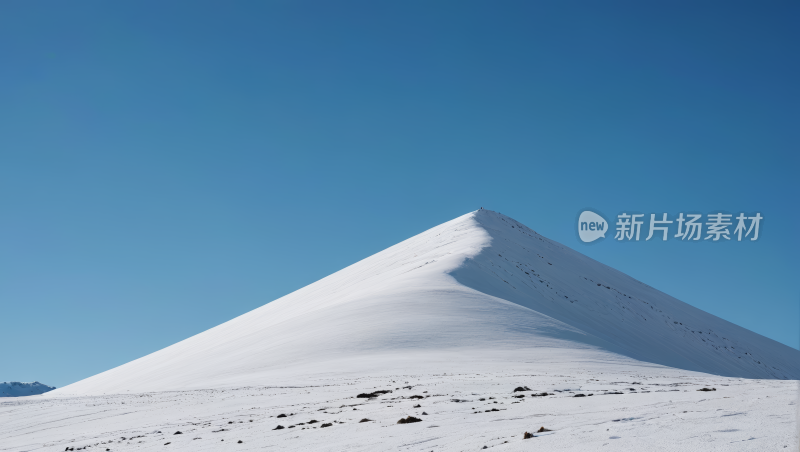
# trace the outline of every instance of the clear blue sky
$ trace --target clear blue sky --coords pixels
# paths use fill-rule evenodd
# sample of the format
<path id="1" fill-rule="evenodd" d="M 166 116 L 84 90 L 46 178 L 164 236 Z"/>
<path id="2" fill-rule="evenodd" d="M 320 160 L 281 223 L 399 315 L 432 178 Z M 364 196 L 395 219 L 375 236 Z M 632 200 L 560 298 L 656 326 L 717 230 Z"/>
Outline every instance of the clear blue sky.
<path id="1" fill-rule="evenodd" d="M 798 226 L 800 31 L 798 2 L 575 2 L 324 2 L 285 1 L 193 2 L 4 2 L 0 7 L 0 326 L 0 380 L 41 381 L 59 387 L 148 354 L 269 302 L 424 230 L 482 206 L 513 217 L 545 235 L 693 305 L 797 349 L 799 337 Z M 580 244 L 575 231 L 576 215 L 587 206 L 611 216 L 621 212 L 760 212 L 764 218 L 758 242 L 695 243 L 659 242 Z"/>

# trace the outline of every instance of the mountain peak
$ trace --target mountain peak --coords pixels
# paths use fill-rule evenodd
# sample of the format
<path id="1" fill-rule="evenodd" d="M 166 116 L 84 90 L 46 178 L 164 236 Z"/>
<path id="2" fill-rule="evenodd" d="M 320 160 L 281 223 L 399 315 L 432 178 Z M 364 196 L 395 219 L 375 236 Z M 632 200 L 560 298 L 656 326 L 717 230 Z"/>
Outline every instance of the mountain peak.
<path id="1" fill-rule="evenodd" d="M 561 359 L 628 360 L 728 376 L 755 378 L 800 378 L 800 352 L 701 311 L 541 235 L 510 217 L 487 209 L 478 209 L 428 230 L 257 309 L 179 343 L 119 367 L 61 389 L 54 393 L 86 393 L 203 388 L 261 383 L 307 372 L 309 368 L 363 369 L 380 362 L 382 367 L 401 366 L 405 363 L 464 359 L 491 361 L 501 355 L 527 360 L 553 356 L 553 349 Z"/>

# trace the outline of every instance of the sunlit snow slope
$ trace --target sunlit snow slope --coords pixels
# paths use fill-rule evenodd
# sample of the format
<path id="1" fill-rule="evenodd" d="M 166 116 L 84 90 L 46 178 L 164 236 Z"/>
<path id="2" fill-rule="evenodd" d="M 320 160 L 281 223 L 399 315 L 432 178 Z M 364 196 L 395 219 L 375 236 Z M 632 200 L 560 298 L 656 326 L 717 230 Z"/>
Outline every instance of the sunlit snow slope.
<path id="1" fill-rule="evenodd" d="M 728 376 L 755 378 L 800 379 L 800 352 L 690 306 L 613 269 L 546 238 L 510 218 L 488 210 L 479 210 L 444 223 L 242 316 L 145 357 L 49 393 L 53 395 L 151 391 L 274 383 L 291 375 L 312 372 L 359 372 L 372 366 L 404 366 L 409 362 L 514 359 L 531 361 L 541 357 L 591 361 L 628 360 Z"/>

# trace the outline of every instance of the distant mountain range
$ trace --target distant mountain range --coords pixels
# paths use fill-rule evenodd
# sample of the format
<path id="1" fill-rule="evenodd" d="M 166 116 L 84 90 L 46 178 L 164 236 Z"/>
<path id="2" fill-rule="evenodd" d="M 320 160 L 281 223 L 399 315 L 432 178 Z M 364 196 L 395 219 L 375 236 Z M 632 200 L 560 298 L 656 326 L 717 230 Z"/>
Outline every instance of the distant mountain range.
<path id="1" fill-rule="evenodd" d="M 57 388 L 48 386 L 38 382 L 0 382 L 0 397 L 14 397 L 36 395 L 48 392 Z"/>

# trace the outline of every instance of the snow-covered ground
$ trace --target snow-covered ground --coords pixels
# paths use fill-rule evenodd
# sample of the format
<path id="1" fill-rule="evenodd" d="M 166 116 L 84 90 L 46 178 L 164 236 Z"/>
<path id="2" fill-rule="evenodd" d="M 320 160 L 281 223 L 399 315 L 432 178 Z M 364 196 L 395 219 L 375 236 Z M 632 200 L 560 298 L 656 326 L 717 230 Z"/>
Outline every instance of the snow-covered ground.
<path id="1" fill-rule="evenodd" d="M 381 451 L 478 451 L 485 446 L 496 451 L 544 450 L 555 451 L 763 451 L 796 450 L 796 382 L 781 380 L 751 380 L 715 376 L 609 358 L 608 362 L 596 362 L 591 354 L 559 350 L 541 351 L 535 362 L 511 363 L 515 356 L 498 356 L 496 362 L 475 362 L 465 356 L 455 364 L 435 354 L 422 361 L 402 362 L 408 370 L 341 375 L 334 366 L 312 376 L 300 377 L 292 384 L 116 395 L 56 398 L 32 397 L 0 402 L 0 451 L 63 451 L 68 448 L 102 451 L 252 451 L 256 450 Z M 370 399 L 356 397 L 379 390 L 393 391 Z M 423 421 L 410 424 L 397 424 L 398 419 L 414 416 Z M 537 437 L 523 440 L 524 432 L 534 433 Z M 521 385 L 532 391 L 512 392 Z M 537 434 L 541 426 L 553 431 Z"/>
<path id="2" fill-rule="evenodd" d="M 0 451 L 91 449 L 106 450 L 412 450 L 526 450 L 536 447 L 545 450 L 797 450 L 797 380 L 800 376 L 800 352 L 697 309 L 542 236 L 502 214 L 481 210 L 442 224 L 260 308 L 158 352 L 49 393 L 0 403 Z M 420 423 L 396 424 L 408 415 L 420 418 Z M 372 398 L 355 397 L 378 390 L 392 390 Z M 532 390 L 513 393 L 520 385 Z M 526 430 L 537 437 L 523 440 Z M 540 426 L 552 430 L 538 435 Z"/>
<path id="3" fill-rule="evenodd" d="M 0 397 L 14 397 L 36 395 L 51 391 L 55 389 L 55 387 L 51 387 L 38 382 L 0 382 Z"/>

